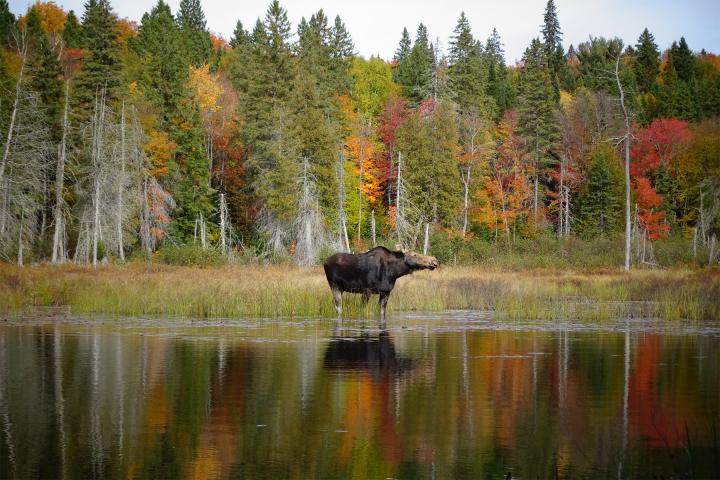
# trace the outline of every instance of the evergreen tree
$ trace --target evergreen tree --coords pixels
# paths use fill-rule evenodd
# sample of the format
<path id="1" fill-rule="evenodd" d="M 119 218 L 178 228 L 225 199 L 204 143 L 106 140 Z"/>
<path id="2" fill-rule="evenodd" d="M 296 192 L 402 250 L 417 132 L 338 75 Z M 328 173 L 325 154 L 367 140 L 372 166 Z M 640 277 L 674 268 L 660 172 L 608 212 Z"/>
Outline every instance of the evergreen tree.
<path id="1" fill-rule="evenodd" d="M 504 57 L 504 52 L 499 34 L 494 27 L 491 35 L 487 38 L 486 46 L 484 51 L 488 68 L 488 87 L 487 94 L 493 98 L 497 107 L 496 114 L 496 118 L 500 118 L 506 110 L 512 107 L 515 101 L 516 92 L 510 80 Z"/>
<path id="2" fill-rule="evenodd" d="M 612 95 L 617 95 L 617 88 L 614 76 L 615 65 L 617 57 L 623 50 L 623 42 L 620 38 L 607 39 L 600 37 L 591 37 L 589 41 L 578 44 L 577 52 L 580 76 L 579 85 L 592 90 L 601 90 Z M 628 91 L 634 91 L 634 78 L 632 72 L 625 62 L 621 62 L 621 69 L 620 74 L 622 83 Z"/>
<path id="3" fill-rule="evenodd" d="M 199 110 L 194 102 L 181 102 L 176 119 L 171 128 L 171 136 L 177 147 L 175 151 L 175 160 L 171 165 L 172 193 L 177 205 L 171 226 L 171 231 L 177 240 L 188 241 L 192 238 L 195 228 L 195 222 L 201 218 L 207 222 L 211 219 L 215 208 L 212 198 L 213 191 L 210 186 L 210 177 L 209 161 L 205 152 L 203 140 L 203 132 Z"/>
<path id="4" fill-rule="evenodd" d="M 195 66 L 200 66 L 208 61 L 212 52 L 212 42 L 206 26 L 205 16 L 199 0 L 181 0 L 176 20 L 179 28 L 180 34 L 188 63 Z"/>
<path id="5" fill-rule="evenodd" d="M 0 47 L 8 45 L 9 38 L 11 30 L 15 25 L 15 16 L 10 12 L 7 0 L 0 0 Z"/>
<path id="6" fill-rule="evenodd" d="M 662 76 L 662 86 L 658 96 L 659 103 L 661 107 L 662 116 L 669 118 L 678 118 L 684 120 L 693 120 L 697 119 L 699 115 L 697 101 L 696 97 L 690 84 L 680 79 L 672 62 L 669 62 L 667 69 Z"/>
<path id="7" fill-rule="evenodd" d="M 659 166 L 654 176 L 653 186 L 656 192 L 663 197 L 663 202 L 660 208 L 666 213 L 665 219 L 673 226 L 677 218 L 678 210 L 678 198 L 680 198 L 680 187 L 675 177 L 671 174 L 665 161 L 661 161 Z"/>
<path id="8" fill-rule="evenodd" d="M 332 48 L 333 60 L 331 70 L 332 78 L 338 92 L 347 92 L 350 80 L 349 76 L 352 60 L 355 56 L 354 49 L 354 45 L 351 36 L 339 15 L 336 15 L 332 29 L 330 44 Z"/>
<path id="9" fill-rule="evenodd" d="M 403 60 L 407 58 L 410 53 L 412 46 L 411 39 L 408 30 L 404 26 L 400 42 L 393 58 L 399 65 Z"/>
<path id="10" fill-rule="evenodd" d="M 475 110 L 482 116 L 492 116 L 495 109 L 493 102 L 486 94 L 487 90 L 487 70 L 483 65 L 481 54 L 481 48 L 478 42 L 473 38 L 468 20 L 462 12 L 450 41 L 450 48 L 448 74 L 449 84 L 453 97 L 461 112 Z"/>
<path id="11" fill-rule="evenodd" d="M 52 46 L 41 26 L 40 17 L 35 6 L 30 8 L 26 18 L 27 22 L 27 31 L 31 48 L 28 65 L 28 72 L 30 79 L 30 86 L 38 95 L 44 107 L 42 114 L 46 115 L 53 141 L 58 143 L 61 133 L 61 123 L 60 114 L 63 95 L 62 68 L 58 59 L 58 53 Z"/>
<path id="12" fill-rule="evenodd" d="M 419 104 L 430 93 L 434 66 L 434 54 L 433 49 L 429 41 L 427 28 L 421 23 L 418 28 L 414 44 L 411 49 L 409 54 L 403 61 L 403 73 L 401 86 L 404 94 L 412 103 Z"/>
<path id="13" fill-rule="evenodd" d="M 622 173 L 620 163 L 611 148 L 599 148 L 594 151 L 586 183 L 578 196 L 577 205 L 578 231 L 586 237 L 607 236 L 620 230 L 623 224 L 624 193 Z"/>
<path id="14" fill-rule="evenodd" d="M 679 79 L 685 82 L 691 82 L 695 77 L 695 58 L 688 45 L 684 37 L 681 37 L 679 43 L 673 42 L 669 52 L 668 58 L 669 62 L 675 70 Z"/>
<path id="15" fill-rule="evenodd" d="M 242 22 L 238 20 L 234 29 L 233 36 L 230 41 L 230 45 L 232 48 L 236 48 L 244 46 L 248 44 L 250 40 L 249 34 L 244 28 Z"/>
<path id="16" fill-rule="evenodd" d="M 82 44 L 82 33 L 80 24 L 73 10 L 70 10 L 67 15 L 63 31 L 63 41 L 66 48 L 75 49 L 81 48 Z"/>
<path id="17" fill-rule="evenodd" d="M 146 97 L 152 101 L 154 105 L 160 109 L 162 123 L 168 124 L 176 113 L 181 99 L 185 94 L 185 88 L 188 72 L 188 66 L 182 54 L 183 48 L 179 30 L 174 19 L 169 6 L 163 0 L 159 0 L 149 13 L 143 15 L 138 31 L 138 35 L 132 39 L 131 47 L 140 58 L 144 65 L 139 77 L 139 83 Z"/>
<path id="18" fill-rule="evenodd" d="M 660 62 L 660 53 L 653 36 L 646 27 L 640 36 L 636 45 L 636 52 L 634 58 L 634 69 L 637 85 L 640 92 L 647 93 L 655 91 L 656 79 L 660 72 L 659 68 Z"/>
<path id="19" fill-rule="evenodd" d="M 559 98 L 560 79 L 563 75 L 562 71 L 565 66 L 565 57 L 564 50 L 562 46 L 562 35 L 555 5 L 554 0 L 548 0 L 544 16 L 544 24 L 542 30 L 544 45 L 544 49 L 551 75 L 556 102 Z"/>
<path id="20" fill-rule="evenodd" d="M 90 53 L 85 57 L 75 88 L 76 105 L 73 110 L 77 115 L 77 122 L 82 123 L 90 116 L 97 91 L 101 89 L 106 89 L 106 97 L 110 102 L 114 99 L 116 90 L 120 83 L 120 70 L 121 66 L 118 36 L 117 20 L 108 0 L 88 0 L 85 4 L 85 11 L 82 18 L 82 47 Z"/>

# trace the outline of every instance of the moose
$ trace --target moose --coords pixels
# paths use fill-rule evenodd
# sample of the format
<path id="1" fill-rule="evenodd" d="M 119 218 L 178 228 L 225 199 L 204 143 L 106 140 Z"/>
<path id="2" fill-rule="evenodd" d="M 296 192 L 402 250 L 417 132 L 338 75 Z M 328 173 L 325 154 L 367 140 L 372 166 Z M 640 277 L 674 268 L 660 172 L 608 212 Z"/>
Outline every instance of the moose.
<path id="1" fill-rule="evenodd" d="M 434 270 L 439 264 L 435 257 L 419 254 L 414 252 L 392 251 L 384 247 L 376 247 L 366 252 L 359 254 L 337 253 L 329 257 L 324 264 L 324 268 L 328 282 L 332 292 L 334 304 L 339 317 L 342 315 L 342 292 L 361 293 L 365 303 L 371 294 L 378 294 L 381 313 L 381 320 L 385 321 L 388 298 L 394 287 L 397 279 L 418 270 L 427 269 Z"/>

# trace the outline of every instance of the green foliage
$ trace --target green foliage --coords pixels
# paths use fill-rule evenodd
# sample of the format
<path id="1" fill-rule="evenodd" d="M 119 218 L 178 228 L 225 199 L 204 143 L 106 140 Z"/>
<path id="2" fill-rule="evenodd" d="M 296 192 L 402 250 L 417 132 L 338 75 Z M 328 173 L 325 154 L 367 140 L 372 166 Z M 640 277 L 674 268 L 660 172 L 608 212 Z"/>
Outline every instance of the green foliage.
<path id="1" fill-rule="evenodd" d="M 504 113 L 515 105 L 517 93 L 511 73 L 505 64 L 504 53 L 498 32 L 494 27 L 492 34 L 488 37 L 485 48 L 484 53 L 488 67 L 488 78 L 487 95 L 493 98 L 496 108 L 496 120 L 500 119 Z"/>
<path id="2" fill-rule="evenodd" d="M 73 10 L 68 12 L 63 30 L 63 41 L 66 48 L 75 49 L 81 48 L 82 42 L 82 33 L 80 24 Z"/>
<path id="3" fill-rule="evenodd" d="M 354 58 L 350 72 L 353 81 L 353 86 L 351 92 L 353 103 L 359 115 L 367 119 L 371 119 L 380 115 L 387 99 L 396 87 L 392 80 L 392 72 L 390 66 L 380 58 L 373 57 L 369 60 Z"/>
<path id="4" fill-rule="evenodd" d="M 227 262 L 226 258 L 217 250 L 209 248 L 205 249 L 197 245 L 165 245 L 157 251 L 157 258 L 160 263 L 171 265 L 201 267 L 213 267 L 222 265 Z"/>
<path id="5" fill-rule="evenodd" d="M 212 52 L 212 44 L 208 30 L 207 30 L 205 17 L 199 0 L 181 0 L 176 20 L 178 26 L 183 47 L 183 53 L 188 63 L 197 67 L 202 65 L 208 61 Z"/>
<path id="6" fill-rule="evenodd" d="M 544 16 L 544 23 L 542 28 L 543 40 L 545 54 L 550 72 L 550 77 L 552 82 L 556 103 L 559 99 L 560 79 L 563 75 L 562 71 L 566 66 L 564 50 L 562 46 L 562 35 L 555 5 L 553 0 L 548 0 Z"/>
<path id="7" fill-rule="evenodd" d="M 121 63 L 118 36 L 117 19 L 108 0 L 88 0 L 85 5 L 85 9 L 82 19 L 82 47 L 90 53 L 84 60 L 81 71 L 75 84 L 75 106 L 73 110 L 76 114 L 78 123 L 82 123 L 89 118 L 97 91 L 102 88 L 107 89 L 106 97 L 111 101 L 115 98 L 117 90 L 120 84 L 120 73 Z"/>
<path id="8" fill-rule="evenodd" d="M 660 72 L 659 66 L 660 64 L 660 52 L 653 36 L 646 27 L 640 36 L 636 45 L 633 66 L 639 92 L 648 93 L 656 90 L 656 79 Z"/>
<path id="9" fill-rule="evenodd" d="M 463 11 L 454 30 L 450 44 L 448 76 L 452 97 L 457 104 L 460 112 L 475 111 L 482 117 L 490 117 L 494 115 L 495 107 L 493 99 L 487 96 L 488 70 L 483 63 L 481 47 L 478 41 L 473 38 L 469 23 Z"/>
<path id="10" fill-rule="evenodd" d="M 578 222 L 577 231 L 586 237 L 603 236 L 608 236 L 622 227 L 624 203 L 624 181 L 619 159 L 612 149 L 605 147 L 597 147 L 593 153 L 587 181 L 577 200 L 577 214 Z"/>
<path id="11" fill-rule="evenodd" d="M 414 45 L 410 47 L 409 35 L 406 39 L 407 29 L 404 30 L 398 53 L 403 58 L 398 58 L 398 64 L 396 68 L 396 79 L 401 88 L 402 94 L 417 106 L 431 92 L 434 66 L 434 52 L 429 40 L 427 28 L 421 23 L 418 28 Z"/>
<path id="12" fill-rule="evenodd" d="M 10 32 L 11 32 L 15 25 L 15 16 L 10 12 L 9 7 L 7 0 L 0 0 L 0 47 L 7 46 L 9 41 Z"/>

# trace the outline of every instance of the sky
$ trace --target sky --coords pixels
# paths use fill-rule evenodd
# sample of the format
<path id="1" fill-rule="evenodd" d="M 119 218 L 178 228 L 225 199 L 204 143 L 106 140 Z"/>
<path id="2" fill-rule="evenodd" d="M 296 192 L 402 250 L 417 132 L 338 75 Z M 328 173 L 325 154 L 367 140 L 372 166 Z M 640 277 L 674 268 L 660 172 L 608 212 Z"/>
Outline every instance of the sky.
<path id="1" fill-rule="evenodd" d="M 404 26 L 414 38 L 418 23 L 426 24 L 433 42 L 438 37 L 442 49 L 446 49 L 461 11 L 465 11 L 476 38 L 486 39 L 494 26 L 498 31 L 505 48 L 507 64 L 515 64 L 533 37 L 539 36 L 546 0 L 434 0 L 281 0 L 281 5 L 286 8 L 294 29 L 303 16 L 308 18 L 321 7 L 332 20 L 337 13 L 341 16 L 353 38 L 356 52 L 363 56 L 378 55 L 386 60 L 392 58 Z M 627 44 L 635 44 L 642 30 L 647 26 L 662 51 L 674 41 L 684 36 L 692 50 L 720 53 L 720 0 L 555 0 L 565 48 L 587 40 L 589 36 L 620 37 Z M 237 20 L 241 20 L 246 29 L 251 30 L 258 16 L 262 18 L 271 0 L 201 0 L 210 30 L 230 40 Z M 138 21 L 151 5 L 147 0 L 110 0 L 118 16 Z M 55 0 L 57 4 L 82 15 L 84 0 Z M 24 13 L 32 2 L 25 0 L 9 0 L 10 8 L 16 15 Z M 166 0 L 175 13 L 180 0 Z"/>

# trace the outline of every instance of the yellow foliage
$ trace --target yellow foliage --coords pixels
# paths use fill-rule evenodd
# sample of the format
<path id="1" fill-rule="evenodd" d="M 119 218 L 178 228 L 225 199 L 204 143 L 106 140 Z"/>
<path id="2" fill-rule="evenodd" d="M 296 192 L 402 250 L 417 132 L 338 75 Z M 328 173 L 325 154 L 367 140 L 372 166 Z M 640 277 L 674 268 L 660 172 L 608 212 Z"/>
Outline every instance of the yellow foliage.
<path id="1" fill-rule="evenodd" d="M 43 2 L 38 0 L 31 6 L 34 6 L 41 20 L 41 26 L 44 32 L 49 35 L 59 35 L 63 33 L 66 18 L 66 14 L 62 8 L 56 5 L 54 1 Z M 17 25 L 22 31 L 26 26 L 26 16 L 23 16 L 18 19 Z"/>
<path id="2" fill-rule="evenodd" d="M 210 73 L 208 63 L 196 68 L 192 66 L 189 67 L 189 84 L 195 95 L 200 107 L 203 112 L 218 112 L 222 107 L 218 101 L 224 92 L 224 88 L 220 83 L 215 75 Z"/>
<path id="3" fill-rule="evenodd" d="M 177 145 L 170 140 L 168 134 L 154 129 L 149 130 L 149 140 L 145 146 L 145 152 L 152 165 L 151 175 L 159 178 L 169 173 L 168 164 Z"/>
<path id="4" fill-rule="evenodd" d="M 572 104 L 574 96 L 569 92 L 561 89 L 560 94 L 560 104 L 563 109 L 566 109 Z"/>

